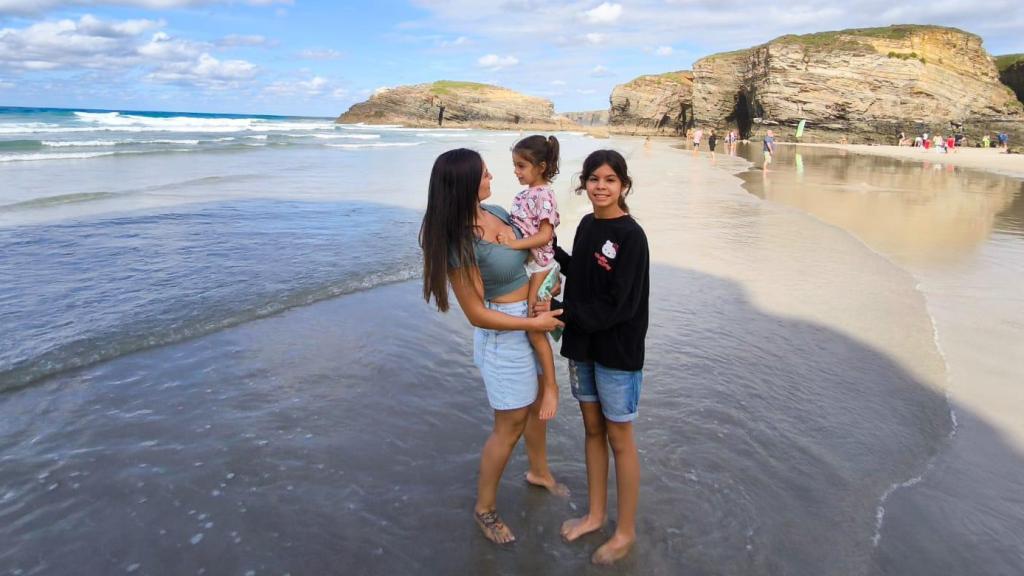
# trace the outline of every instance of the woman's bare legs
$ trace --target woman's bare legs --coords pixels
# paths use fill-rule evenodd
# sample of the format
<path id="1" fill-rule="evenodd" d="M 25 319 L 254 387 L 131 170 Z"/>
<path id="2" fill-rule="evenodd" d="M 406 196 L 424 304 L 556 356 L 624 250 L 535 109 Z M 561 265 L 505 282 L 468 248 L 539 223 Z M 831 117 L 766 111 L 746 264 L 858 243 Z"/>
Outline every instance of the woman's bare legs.
<path id="1" fill-rule="evenodd" d="M 556 482 L 548 466 L 546 442 L 546 422 L 539 417 L 542 399 L 538 398 L 531 406 L 524 433 L 526 448 L 529 464 L 529 469 L 525 477 L 528 483 L 545 488 L 554 494 L 561 497 L 568 497 L 569 493 L 568 488 L 563 484 Z M 540 377 L 537 385 L 541 386 Z"/>
<path id="2" fill-rule="evenodd" d="M 495 511 L 497 491 L 500 479 L 516 444 L 523 434 L 528 418 L 529 406 L 517 410 L 494 411 L 494 423 L 492 432 L 482 448 L 478 485 L 478 497 L 474 509 L 478 523 L 487 538 L 496 543 L 502 544 L 514 541 L 515 537 L 509 528 L 501 520 L 486 526 L 482 519 L 487 515 Z"/>

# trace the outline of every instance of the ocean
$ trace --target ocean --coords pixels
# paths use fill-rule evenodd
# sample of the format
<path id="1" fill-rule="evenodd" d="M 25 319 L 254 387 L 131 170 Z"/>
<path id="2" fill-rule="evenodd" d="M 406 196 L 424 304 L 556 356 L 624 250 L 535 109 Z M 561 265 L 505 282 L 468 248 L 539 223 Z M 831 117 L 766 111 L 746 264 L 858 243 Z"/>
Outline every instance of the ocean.
<path id="1" fill-rule="evenodd" d="M 567 546 L 557 536 L 560 523 L 586 508 L 582 426 L 559 360 L 560 414 L 548 429 L 552 470 L 574 493 L 565 501 L 524 485 L 525 455 L 517 450 L 503 480 L 498 503 L 519 540 L 512 552 L 495 549 L 480 536 L 471 516 L 478 455 L 492 419 L 471 355 L 471 328 L 457 308 L 443 315 L 422 301 L 417 239 L 432 159 L 454 146 L 479 149 L 494 174 L 494 203 L 508 205 L 517 190 L 509 150 L 519 133 L 333 124 L 333 119 L 150 112 L 0 108 L 0 572 L 14 574 L 561 574 L 1016 574 L 1024 570 L 1024 437 L 1013 416 L 1022 404 L 1020 271 L 1024 270 L 1024 193 L 1018 179 L 820 150 L 796 157 L 784 148 L 770 174 L 750 169 L 757 149 L 714 160 L 655 141 L 561 133 L 562 165 L 555 187 L 563 220 L 558 236 L 565 247 L 590 204 L 572 191 L 583 157 L 596 148 L 613 147 L 626 154 L 637 186 L 629 204 L 650 238 L 652 254 L 651 326 L 637 434 L 643 468 L 638 543 L 631 557 L 612 569 L 590 569 L 588 556 L 612 527 Z"/>

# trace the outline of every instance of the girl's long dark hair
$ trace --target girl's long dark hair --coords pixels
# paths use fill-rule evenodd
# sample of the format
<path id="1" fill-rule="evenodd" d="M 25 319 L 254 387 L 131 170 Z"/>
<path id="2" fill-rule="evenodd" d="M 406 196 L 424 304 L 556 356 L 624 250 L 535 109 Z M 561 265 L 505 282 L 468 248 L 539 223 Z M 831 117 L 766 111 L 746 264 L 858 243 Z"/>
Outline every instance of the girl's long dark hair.
<path id="1" fill-rule="evenodd" d="M 624 198 L 632 191 L 632 183 L 624 157 L 618 151 L 607 149 L 595 151 L 588 155 L 584 162 L 579 184 L 576 191 L 581 193 L 586 191 L 586 182 L 595 171 L 603 165 L 608 165 L 616 174 L 622 184 L 622 192 L 618 200 L 618 205 L 624 212 L 629 213 L 629 208 Z"/>
<path id="2" fill-rule="evenodd" d="M 456 270 L 465 279 L 469 280 L 469 271 L 476 266 L 474 247 L 476 218 L 479 201 L 478 195 L 483 174 L 483 160 L 477 151 L 461 148 L 445 152 L 435 160 L 429 182 L 427 207 L 421 226 L 419 240 L 423 255 L 423 297 L 428 303 L 432 296 L 438 309 L 443 312 L 449 309 L 448 293 L 449 271 Z"/>

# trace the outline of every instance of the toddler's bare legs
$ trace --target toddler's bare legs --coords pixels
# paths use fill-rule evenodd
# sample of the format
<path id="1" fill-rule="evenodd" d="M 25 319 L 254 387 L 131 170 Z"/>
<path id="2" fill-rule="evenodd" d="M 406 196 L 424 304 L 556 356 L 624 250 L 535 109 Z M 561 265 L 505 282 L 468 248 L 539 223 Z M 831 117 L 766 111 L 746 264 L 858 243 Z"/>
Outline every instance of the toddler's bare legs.
<path id="1" fill-rule="evenodd" d="M 556 416 L 558 405 L 558 393 L 555 375 L 553 352 L 547 334 L 542 332 L 527 332 L 529 340 L 540 363 L 543 371 L 539 393 L 540 397 L 540 407 L 539 416 L 541 420 L 548 420 Z M 533 314 L 533 308 L 537 298 L 537 292 L 548 272 L 544 271 L 532 274 L 529 283 L 529 313 L 532 318 Z"/>

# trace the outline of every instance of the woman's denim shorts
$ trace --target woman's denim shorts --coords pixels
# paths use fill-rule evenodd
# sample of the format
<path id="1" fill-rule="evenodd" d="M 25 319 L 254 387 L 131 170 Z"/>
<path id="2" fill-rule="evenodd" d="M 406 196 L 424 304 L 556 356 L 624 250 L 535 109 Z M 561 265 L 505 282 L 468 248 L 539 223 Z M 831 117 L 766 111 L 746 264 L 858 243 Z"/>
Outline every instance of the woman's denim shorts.
<path id="1" fill-rule="evenodd" d="M 538 391 L 538 376 L 542 371 L 525 331 L 517 330 L 504 331 L 476 328 L 474 336 L 474 362 L 481 371 L 490 405 L 494 410 L 510 410 L 522 408 L 530 405 L 535 401 Z M 484 302 L 487 308 L 512 316 L 523 317 L 528 316 L 528 302 L 524 301 L 509 303 Z"/>

